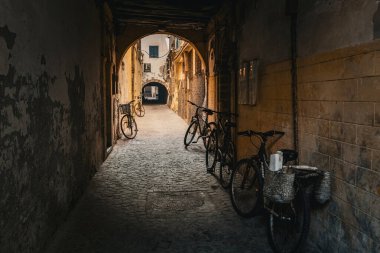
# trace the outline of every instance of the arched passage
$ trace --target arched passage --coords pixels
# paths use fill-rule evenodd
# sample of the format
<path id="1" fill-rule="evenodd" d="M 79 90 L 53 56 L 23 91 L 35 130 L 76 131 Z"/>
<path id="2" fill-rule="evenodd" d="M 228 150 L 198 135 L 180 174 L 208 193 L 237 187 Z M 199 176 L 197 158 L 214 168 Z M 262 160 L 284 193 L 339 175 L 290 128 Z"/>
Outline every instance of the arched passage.
<path id="1" fill-rule="evenodd" d="M 173 35 L 179 37 L 184 40 L 190 43 L 197 50 L 205 64 L 208 63 L 203 59 L 207 59 L 207 54 L 208 36 L 205 30 L 193 30 L 171 29 L 167 29 L 164 31 L 162 31 L 156 27 L 143 27 L 130 24 L 120 33 L 116 37 L 116 56 L 117 66 L 119 67 L 124 56 L 128 49 L 139 40 L 145 37 L 153 34 L 162 33 Z"/>
<path id="2" fill-rule="evenodd" d="M 119 82 L 121 89 L 120 98 L 121 104 L 138 98 L 141 93 L 145 93 L 144 103 L 165 104 L 180 116 L 186 120 L 190 120 L 194 109 L 187 101 L 189 100 L 201 106 L 208 106 L 207 67 L 204 57 L 195 45 L 195 44 L 182 36 L 167 32 L 160 32 L 141 37 L 131 43 L 126 52 L 122 53 L 121 61 L 119 64 Z M 157 51 L 151 58 L 150 51 L 151 47 L 155 47 Z M 144 92 L 144 86 L 151 83 L 158 83 L 158 85 L 148 85 Z M 159 97 L 155 96 L 157 90 Z M 120 44 L 118 48 L 124 48 Z"/>
<path id="3" fill-rule="evenodd" d="M 144 86 L 142 90 L 143 98 L 143 103 L 146 104 L 167 104 L 168 100 L 168 92 L 165 86 L 157 82 L 152 82 L 145 85 Z"/>

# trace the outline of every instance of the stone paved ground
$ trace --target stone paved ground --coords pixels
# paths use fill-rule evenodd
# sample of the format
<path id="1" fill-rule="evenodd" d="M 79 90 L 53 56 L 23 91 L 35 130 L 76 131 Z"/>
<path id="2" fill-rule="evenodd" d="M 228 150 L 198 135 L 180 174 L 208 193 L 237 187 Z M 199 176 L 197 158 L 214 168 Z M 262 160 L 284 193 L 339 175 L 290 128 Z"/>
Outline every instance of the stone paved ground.
<path id="1" fill-rule="evenodd" d="M 204 149 L 201 144 L 193 144 L 186 150 L 183 145 L 183 136 L 187 127 L 185 122 L 165 106 L 147 106 L 146 117 L 137 119 L 139 130 L 136 139 L 130 141 L 120 140 L 100 170 L 95 176 L 86 192 L 65 223 L 59 230 L 47 249 L 48 253 L 91 252 L 237 252 L 271 252 L 267 243 L 265 228 L 262 218 L 246 219 L 240 218 L 234 211 L 230 203 L 229 194 L 220 187 L 216 178 L 205 172 Z"/>

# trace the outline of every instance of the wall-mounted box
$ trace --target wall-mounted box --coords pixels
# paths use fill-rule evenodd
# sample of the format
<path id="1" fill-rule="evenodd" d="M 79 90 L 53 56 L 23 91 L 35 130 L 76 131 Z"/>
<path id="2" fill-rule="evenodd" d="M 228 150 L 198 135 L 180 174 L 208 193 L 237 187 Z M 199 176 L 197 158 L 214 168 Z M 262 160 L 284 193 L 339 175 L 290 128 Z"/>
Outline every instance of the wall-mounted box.
<path id="1" fill-rule="evenodd" d="M 257 101 L 258 85 L 258 74 L 259 60 L 255 59 L 248 62 L 242 62 L 240 65 L 239 72 L 238 95 L 238 104 L 255 105 Z"/>
<path id="2" fill-rule="evenodd" d="M 249 62 L 248 81 L 248 104 L 252 105 L 256 105 L 257 100 L 258 86 L 258 75 L 259 61 L 260 60 L 256 59 Z"/>

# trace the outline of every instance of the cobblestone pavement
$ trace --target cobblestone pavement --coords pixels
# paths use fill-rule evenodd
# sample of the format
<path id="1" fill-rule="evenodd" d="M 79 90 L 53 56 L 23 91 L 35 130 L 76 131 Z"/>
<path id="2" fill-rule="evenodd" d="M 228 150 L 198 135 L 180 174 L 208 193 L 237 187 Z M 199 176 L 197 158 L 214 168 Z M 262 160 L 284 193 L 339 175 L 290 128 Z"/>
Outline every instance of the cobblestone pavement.
<path id="1" fill-rule="evenodd" d="M 260 217 L 251 219 L 240 218 L 234 211 L 230 203 L 229 194 L 220 187 L 216 177 L 206 173 L 204 151 L 202 144 L 192 144 L 185 150 L 183 143 L 183 137 L 187 127 L 186 123 L 167 107 L 163 106 L 146 106 L 146 114 L 144 118 L 136 118 L 139 129 L 136 139 L 130 141 L 120 140 L 100 170 L 95 176 L 86 192 L 70 215 L 67 221 L 56 234 L 46 251 L 55 253 L 82 252 L 219 252 L 271 252 L 266 239 L 265 224 Z"/>

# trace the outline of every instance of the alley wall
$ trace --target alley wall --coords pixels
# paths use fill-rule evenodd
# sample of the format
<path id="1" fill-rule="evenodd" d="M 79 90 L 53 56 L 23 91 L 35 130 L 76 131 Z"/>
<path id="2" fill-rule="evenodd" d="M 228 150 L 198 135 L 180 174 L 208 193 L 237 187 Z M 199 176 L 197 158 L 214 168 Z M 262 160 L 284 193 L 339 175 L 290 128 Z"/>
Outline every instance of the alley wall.
<path id="1" fill-rule="evenodd" d="M 50 238 L 81 194 L 104 158 L 102 122 L 102 84 L 100 80 L 101 60 L 101 29 L 100 12 L 94 1 L 41 1 L 2 0 L 0 4 L 0 148 L 0 252 L 39 252 L 43 250 L 45 242 Z"/>
<path id="2" fill-rule="evenodd" d="M 237 34 L 238 61 L 233 65 L 236 73 L 240 62 L 255 59 L 260 60 L 259 73 L 258 100 L 256 105 L 242 105 L 237 102 L 238 122 L 238 130 L 280 130 L 286 133 L 275 148 L 286 147 L 293 148 L 293 135 L 296 134 L 299 140 L 300 163 L 313 165 L 331 172 L 333 176 L 332 189 L 332 199 L 328 205 L 320 206 L 313 210 L 310 238 L 309 242 L 315 244 L 322 252 L 378 252 L 380 248 L 380 118 L 380 43 L 378 39 L 379 17 L 378 2 L 370 0 L 350 1 L 299 1 L 297 30 L 298 46 L 297 71 L 298 75 L 298 133 L 294 133 L 292 103 L 290 35 L 290 16 L 286 14 L 286 1 L 272 1 L 246 1 L 237 6 L 237 13 L 246 13 L 230 21 L 229 29 L 240 22 L 244 24 L 234 26 Z M 243 157 L 256 151 L 249 143 L 238 137 L 237 141 L 239 157 Z"/>
<path id="3" fill-rule="evenodd" d="M 190 44 L 186 42 L 179 48 L 170 55 L 171 63 L 172 61 L 170 80 L 170 93 L 171 95 L 169 107 L 173 110 L 186 121 L 190 123 L 191 117 L 195 114 L 196 107 L 188 103 L 188 100 L 200 106 L 206 106 L 206 94 L 205 79 L 206 81 L 205 72 L 205 67 L 202 58 L 195 48 Z"/>
<path id="4" fill-rule="evenodd" d="M 380 250 L 380 135 L 380 74 L 379 70 L 380 62 L 379 54 L 380 42 L 375 38 L 376 28 L 376 14 L 379 8 L 377 1 L 361 0 L 357 1 L 332 1 L 329 6 L 326 1 L 301 1 L 299 8 L 299 53 L 301 57 L 298 62 L 300 134 L 300 162 L 312 164 L 330 171 L 334 175 L 333 186 L 333 198 L 329 205 L 315 212 L 312 223 L 311 240 L 318 242 L 320 249 L 327 249 L 331 252 L 376 252 Z"/>
<path id="5" fill-rule="evenodd" d="M 276 130 L 285 132 L 285 136 L 280 139 L 276 144 L 275 148 L 293 148 L 293 142 L 292 93 L 291 88 L 291 65 L 289 61 L 290 55 L 290 21 L 289 17 L 285 15 L 285 1 L 270 0 L 272 1 L 259 1 L 256 6 L 251 4 L 240 6 L 240 11 L 245 12 L 247 8 L 250 10 L 240 31 L 241 36 L 238 40 L 239 55 L 238 56 L 239 62 L 247 62 L 255 59 L 259 59 L 259 86 L 257 92 L 257 101 L 256 105 L 251 105 L 241 104 L 237 97 L 237 111 L 239 115 L 238 122 L 238 128 L 240 132 L 249 129 L 261 131 Z M 239 146 L 239 156 L 244 157 L 254 150 L 248 139 L 240 137 L 236 139 Z"/>

